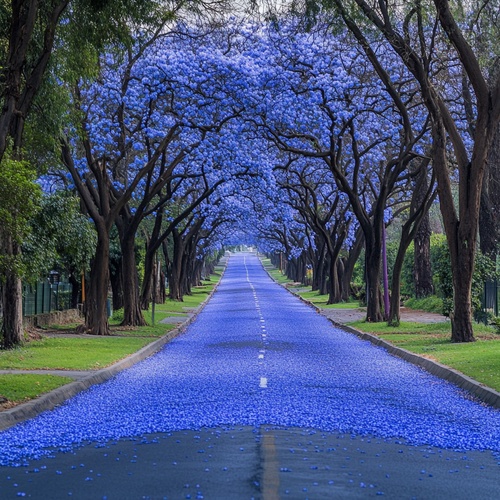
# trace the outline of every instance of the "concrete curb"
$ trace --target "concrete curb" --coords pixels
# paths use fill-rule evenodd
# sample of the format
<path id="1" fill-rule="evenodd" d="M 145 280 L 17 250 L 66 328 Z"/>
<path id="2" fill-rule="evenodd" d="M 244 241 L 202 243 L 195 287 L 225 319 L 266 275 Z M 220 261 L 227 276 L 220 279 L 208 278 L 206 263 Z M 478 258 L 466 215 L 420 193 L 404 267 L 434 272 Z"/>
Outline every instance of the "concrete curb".
<path id="1" fill-rule="evenodd" d="M 495 408 L 500 408 L 500 393 L 452 368 L 399 347 L 397 347 L 373 334 L 362 332 L 352 327 L 336 322 L 324 315 L 322 309 L 296 294 L 293 291 L 277 282 L 263 266 L 270 278 L 300 300 L 314 309 L 323 316 L 335 326 L 355 335 L 359 338 L 370 342 L 375 345 L 386 349 L 389 353 L 417 366 L 440 378 L 448 381 L 471 394 L 483 402 Z"/>
<path id="2" fill-rule="evenodd" d="M 216 291 L 227 267 L 226 261 L 220 280 L 204 301 L 199 306 L 196 313 L 187 318 L 182 324 L 170 331 L 162 337 L 114 364 L 95 372 L 90 372 L 88 376 L 60 387 L 37 398 L 4 411 L 0 412 L 0 432 L 16 424 L 32 418 L 47 410 L 51 410 L 70 398 L 94 385 L 105 382 L 120 372 L 156 353 L 166 344 L 183 333 L 203 309 Z"/>

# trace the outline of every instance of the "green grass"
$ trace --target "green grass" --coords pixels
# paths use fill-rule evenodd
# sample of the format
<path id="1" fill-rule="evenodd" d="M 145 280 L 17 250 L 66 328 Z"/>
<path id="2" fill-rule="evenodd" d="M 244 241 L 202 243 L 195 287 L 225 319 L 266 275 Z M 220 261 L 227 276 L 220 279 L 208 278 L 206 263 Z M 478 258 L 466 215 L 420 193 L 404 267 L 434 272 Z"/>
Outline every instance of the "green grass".
<path id="1" fill-rule="evenodd" d="M 281 271 L 272 265 L 270 259 L 264 257 L 261 261 L 265 270 L 266 270 L 275 281 L 281 284 L 290 284 L 293 282 L 285 276 Z"/>
<path id="2" fill-rule="evenodd" d="M 297 291 L 297 296 L 298 295 L 312 303 L 317 306 L 322 308 L 335 309 L 356 309 L 360 307 L 358 301 L 353 299 L 347 302 L 343 302 L 334 304 L 327 304 L 329 296 L 326 294 L 321 295 L 316 291 L 312 291 L 310 286 L 307 291 Z"/>
<path id="3" fill-rule="evenodd" d="M 5 374 L 0 377 L 0 395 L 6 398 L 10 403 L 20 403 L 37 397 L 43 394 L 73 381 L 71 378 L 51 375 L 25 374 Z"/>
<path id="4" fill-rule="evenodd" d="M 306 286 L 299 283 L 294 283 L 290 280 L 271 264 L 270 259 L 264 258 L 261 261 L 264 268 L 273 279 L 280 284 L 284 285 L 289 289 L 306 300 L 321 308 L 346 309 L 355 309 L 359 307 L 359 302 L 355 300 L 351 300 L 347 302 L 343 302 L 335 304 L 327 304 L 328 300 L 328 294 L 321 295 L 316 291 L 312 291 L 310 286 Z"/>
<path id="5" fill-rule="evenodd" d="M 0 352 L 0 369 L 42 369 L 93 370 L 105 367 L 135 352 L 151 342 L 151 338 L 107 337 L 96 336 L 89 338 L 45 338 L 41 340 L 31 342 L 23 346 L 10 350 Z"/>
<path id="6" fill-rule="evenodd" d="M 176 324 L 162 324 L 161 320 L 171 316 L 189 317 L 185 308 L 196 309 L 205 300 L 220 280 L 223 268 L 219 266 L 209 280 L 203 281 L 202 286 L 192 288 L 193 294 L 185 297 L 183 302 L 169 301 L 155 306 L 155 325 L 152 324 L 152 310 L 145 311 L 144 315 L 148 325 L 143 327 L 135 328 L 120 327 L 119 314 L 110 320 L 111 336 L 65 337 L 45 337 L 40 340 L 33 340 L 17 348 L 0 352 L 0 369 L 20 369 L 24 370 L 47 369 L 74 370 L 96 370 L 106 367 L 135 352 L 176 327 Z M 9 403 L 18 403 L 31 399 L 72 381 L 72 378 L 34 374 L 1 374 L 0 379 L 0 394 L 8 399 Z M 77 324 L 52 325 L 47 329 L 60 331 L 61 333 L 72 332 L 77 328 Z"/>
<path id="7" fill-rule="evenodd" d="M 493 328 L 480 324 L 474 324 L 474 331 L 477 341 L 473 343 L 451 343 L 451 326 L 449 321 L 440 323 L 427 324 L 404 322 L 398 327 L 390 327 L 385 323 L 368 323 L 359 321 L 349 324 L 359 330 L 375 334 L 386 341 L 415 353 L 429 358 L 455 369 L 476 380 L 500 392 L 500 336 L 493 333 Z"/>
<path id="8" fill-rule="evenodd" d="M 405 307 L 416 310 L 431 312 L 442 314 L 443 310 L 443 300 L 436 296 L 429 296 L 421 299 L 411 298 L 404 302 Z"/>

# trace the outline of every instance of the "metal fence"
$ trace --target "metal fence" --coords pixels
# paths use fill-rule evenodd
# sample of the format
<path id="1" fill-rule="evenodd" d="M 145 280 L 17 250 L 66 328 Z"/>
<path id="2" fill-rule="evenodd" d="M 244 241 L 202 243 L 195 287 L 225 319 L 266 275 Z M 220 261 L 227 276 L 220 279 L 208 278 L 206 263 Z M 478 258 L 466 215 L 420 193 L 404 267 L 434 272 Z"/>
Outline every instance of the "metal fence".
<path id="1" fill-rule="evenodd" d="M 484 287 L 482 301 L 482 309 L 484 317 L 482 320 L 486 323 L 491 316 L 498 317 L 499 307 L 499 290 L 500 283 L 496 279 L 494 280 L 484 282 Z"/>
<path id="2" fill-rule="evenodd" d="M 63 282 L 59 283 L 41 282 L 33 286 L 31 285 L 23 285 L 23 316 L 29 316 L 48 313 L 55 311 L 61 311 L 71 308 L 72 284 Z"/>

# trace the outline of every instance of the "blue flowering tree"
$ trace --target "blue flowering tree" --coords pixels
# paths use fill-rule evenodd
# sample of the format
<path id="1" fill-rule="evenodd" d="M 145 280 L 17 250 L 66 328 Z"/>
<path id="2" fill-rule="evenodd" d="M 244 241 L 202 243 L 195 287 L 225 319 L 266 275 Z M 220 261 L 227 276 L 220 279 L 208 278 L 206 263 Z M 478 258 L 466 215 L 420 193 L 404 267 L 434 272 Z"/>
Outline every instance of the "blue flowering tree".
<path id="1" fill-rule="evenodd" d="M 453 272 L 454 310 L 451 316 L 453 342 L 467 342 L 475 340 L 472 327 L 472 304 L 471 289 L 477 240 L 481 193 L 486 162 L 500 118 L 500 73 L 494 64 L 488 62 L 497 60 L 493 51 L 490 58 L 478 58 L 473 46 L 473 33 L 467 30 L 470 25 L 464 22 L 468 12 L 453 12 L 448 0 L 437 0 L 426 2 L 408 2 L 400 13 L 381 1 L 375 6 L 361 0 L 349 2 L 361 19 L 365 19 L 370 26 L 359 23 L 347 11 L 345 2 L 335 0 L 335 5 L 352 32 L 362 45 L 361 33 L 375 27 L 387 41 L 411 74 L 431 117 L 433 146 L 432 163 L 439 189 L 440 206 L 449 246 Z M 457 88 L 466 89 L 459 104 L 446 98 Z M 455 208 L 452 187 L 452 178 L 458 179 L 458 208 Z M 467 112 L 472 117 L 473 129 L 464 127 Z M 449 69 L 444 75 L 433 71 L 436 66 Z M 457 66 L 450 66 L 450 46 Z M 479 10 L 475 16 L 484 16 L 486 11 Z M 431 33 L 427 28 L 430 24 L 436 27 Z M 450 162 L 457 167 L 450 171 Z M 439 51 L 440 44 L 448 49 Z"/>
<path id="2" fill-rule="evenodd" d="M 273 106 L 258 111 L 259 126 L 266 132 L 267 139 L 284 152 L 323 163 L 331 172 L 335 186 L 349 200 L 350 208 L 363 232 L 365 242 L 367 301 L 367 321 L 379 321 L 383 320 L 380 286 L 382 234 L 389 208 L 403 202 L 408 178 L 407 166 L 412 159 L 419 156 L 418 145 L 427 130 L 426 116 L 419 101 L 413 103 L 413 116 L 409 114 L 407 107 L 399 104 L 405 101 L 411 101 L 414 89 L 403 84 L 408 76 L 395 65 L 391 74 L 385 73 L 384 88 L 380 88 L 366 57 L 352 50 L 346 35 L 336 36 L 320 29 L 313 33 L 299 33 L 286 26 L 276 33 L 269 32 L 272 46 L 277 48 L 272 56 L 276 71 L 266 70 L 263 75 L 268 83 L 260 88 L 263 102 L 273 101 Z"/>

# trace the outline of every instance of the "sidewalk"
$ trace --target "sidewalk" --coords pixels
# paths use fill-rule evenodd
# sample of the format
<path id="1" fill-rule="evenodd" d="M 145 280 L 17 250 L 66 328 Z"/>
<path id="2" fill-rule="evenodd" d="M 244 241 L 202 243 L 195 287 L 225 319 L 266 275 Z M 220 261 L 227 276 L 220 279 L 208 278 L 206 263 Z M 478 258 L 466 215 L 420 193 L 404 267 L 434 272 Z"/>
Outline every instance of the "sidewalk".
<path id="1" fill-rule="evenodd" d="M 344 325 L 351 322 L 364 320 L 366 316 L 366 312 L 363 308 L 353 309 L 333 309 L 321 308 L 321 313 L 335 323 Z M 414 310 L 402 307 L 400 310 L 401 320 L 407 322 L 432 323 L 445 322 L 450 319 L 440 314 Z"/>

